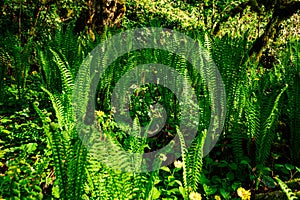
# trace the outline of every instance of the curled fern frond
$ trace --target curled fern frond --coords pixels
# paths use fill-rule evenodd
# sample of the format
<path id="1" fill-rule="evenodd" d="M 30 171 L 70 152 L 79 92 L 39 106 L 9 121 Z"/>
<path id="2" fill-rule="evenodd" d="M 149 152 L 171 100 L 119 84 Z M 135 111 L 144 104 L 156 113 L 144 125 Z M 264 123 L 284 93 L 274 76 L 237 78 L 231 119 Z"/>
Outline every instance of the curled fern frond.
<path id="1" fill-rule="evenodd" d="M 283 192 L 285 193 L 288 199 L 289 200 L 294 200 L 298 199 L 298 196 L 297 198 L 294 192 L 292 192 L 292 191 L 282 180 L 277 177 L 275 177 L 275 178 Z"/>

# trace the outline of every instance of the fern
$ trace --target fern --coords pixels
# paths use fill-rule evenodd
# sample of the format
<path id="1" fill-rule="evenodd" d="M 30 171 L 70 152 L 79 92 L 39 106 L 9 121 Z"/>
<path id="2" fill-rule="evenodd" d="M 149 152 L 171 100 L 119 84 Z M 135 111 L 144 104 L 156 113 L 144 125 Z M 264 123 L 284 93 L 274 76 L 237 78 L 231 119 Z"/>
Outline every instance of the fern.
<path id="1" fill-rule="evenodd" d="M 294 40 L 296 41 L 291 41 L 288 45 L 287 51 L 282 64 L 282 67 L 288 66 L 287 69 L 288 74 L 287 78 L 290 86 L 287 91 L 288 97 L 288 107 L 290 126 L 291 138 L 290 136 L 291 154 L 293 163 L 300 166 L 300 136 L 299 132 L 300 128 L 300 104 L 299 106 L 300 98 L 300 61 L 299 48 L 300 50 L 299 40 Z"/>
<path id="2" fill-rule="evenodd" d="M 143 174 L 130 172 L 123 172 L 125 168 L 130 171 L 139 171 L 138 167 L 141 167 L 142 162 L 141 158 L 136 157 L 132 160 L 128 159 L 128 155 L 124 154 L 118 143 L 109 132 L 105 132 L 107 143 L 103 141 L 99 143 L 95 143 L 93 147 L 90 150 L 87 168 L 87 173 L 89 173 L 89 185 L 94 188 L 92 199 L 102 198 L 105 199 L 113 198 L 122 199 L 147 199 L 149 192 L 153 186 L 153 175 L 148 177 L 147 173 Z M 134 135 L 142 135 L 141 133 L 138 120 L 135 118 L 131 135 L 127 139 L 124 147 L 130 152 L 141 152 L 144 148 L 144 140 L 133 136 Z M 113 148 L 112 145 L 118 145 Z M 97 153 L 98 158 L 94 156 Z M 107 130 L 103 126 L 103 130 Z M 110 163 L 108 167 L 107 163 Z"/>
<path id="3" fill-rule="evenodd" d="M 70 78 L 74 79 L 84 58 L 87 54 L 95 45 L 90 43 L 87 39 L 81 36 L 77 36 L 73 34 L 73 26 L 68 26 L 64 32 L 61 28 L 57 29 L 56 34 L 48 36 L 48 42 L 45 44 L 40 44 L 37 48 L 38 61 L 42 67 L 43 72 L 45 76 L 44 79 L 45 87 L 51 92 L 58 91 L 60 92 L 64 89 L 60 88 L 66 83 L 62 83 L 62 81 L 66 81 L 71 83 Z M 65 77 L 61 76 L 61 71 L 65 71 Z"/>
<path id="4" fill-rule="evenodd" d="M 268 157 L 270 153 L 271 147 L 272 142 L 275 136 L 275 131 L 271 128 L 274 126 L 274 122 L 278 120 L 279 113 L 278 108 L 278 106 L 281 96 L 285 91 L 288 87 L 287 84 L 281 91 L 276 98 L 271 111 L 269 115 L 266 119 L 262 125 L 261 136 L 260 134 L 258 139 L 257 137 L 258 150 L 257 155 L 257 163 L 264 163 Z"/>
<path id="5" fill-rule="evenodd" d="M 293 193 L 291 189 L 281 180 L 277 177 L 275 177 L 275 178 L 283 192 L 285 193 L 288 199 L 289 200 L 294 200 L 298 199 L 295 194 L 296 193 Z"/>
<path id="6" fill-rule="evenodd" d="M 187 179 L 187 185 L 192 188 L 190 189 L 193 191 L 197 191 L 198 187 L 198 185 L 200 182 L 200 175 L 202 171 L 202 167 L 203 149 L 204 143 L 206 136 L 206 131 L 205 129 L 202 133 L 197 136 L 191 145 L 187 152 L 187 157 L 186 168 L 188 168 Z"/>
<path id="7" fill-rule="evenodd" d="M 72 95 L 74 84 L 74 74 L 76 71 L 75 67 L 71 70 L 70 62 L 75 63 L 82 58 L 76 58 L 73 53 L 73 59 L 71 58 L 72 54 L 68 54 L 68 51 L 78 48 L 77 38 L 76 40 L 68 34 L 64 35 L 62 31 L 56 33 L 55 42 L 49 44 L 48 49 L 39 48 L 39 56 L 41 65 L 45 74 L 45 86 L 41 87 L 44 92 L 48 94 L 53 106 L 58 124 L 58 128 L 54 129 L 48 136 L 49 137 L 53 153 L 56 176 L 56 184 L 58 185 L 61 192 L 60 197 L 62 199 L 81 199 L 85 192 L 84 188 L 86 180 L 86 167 L 87 149 L 83 145 L 75 128 L 75 120 L 72 105 Z M 67 43 L 70 39 L 74 42 Z M 68 48 L 62 48 L 62 46 L 66 47 Z"/>
<path id="8" fill-rule="evenodd" d="M 11 58 L 7 51 L 3 48 L 1 46 L 0 51 L 0 88 L 1 100 L 4 96 L 4 94 L 2 98 L 2 91 L 4 87 L 4 80 L 6 79 L 5 75 L 6 76 Z"/>
<path id="9" fill-rule="evenodd" d="M 188 169 L 186 165 L 187 163 L 187 151 L 184 137 L 179 128 L 177 126 L 176 128 L 177 132 L 180 143 L 181 153 L 183 164 L 183 179 L 184 187 L 183 192 L 182 194 L 184 199 L 187 199 L 188 197 L 189 189 L 188 180 L 187 182 L 188 176 Z"/>
<path id="10" fill-rule="evenodd" d="M 33 48 L 35 44 L 32 38 L 28 38 L 27 44 L 23 45 L 22 46 L 22 42 L 16 37 L 10 34 L 10 36 L 2 37 L 0 39 L 0 67 L 1 65 L 0 73 L 1 71 L 0 80 L 0 86 L 4 85 L 4 81 L 6 78 L 6 85 L 8 86 L 12 85 L 16 85 L 18 91 L 17 98 L 21 100 L 26 91 L 26 85 L 27 79 L 29 72 L 31 63 L 31 59 L 33 52 Z M 0 90 L 3 88 L 2 86 Z"/>
<path id="11" fill-rule="evenodd" d="M 54 62 L 56 63 L 61 74 L 62 82 L 63 80 L 62 86 L 64 87 L 63 90 L 65 92 L 70 92 L 70 90 L 73 86 L 73 82 L 74 78 L 73 78 L 71 73 L 68 68 L 69 68 L 67 60 L 65 63 L 62 59 L 61 59 L 59 55 L 54 50 L 50 49 L 50 50 L 54 57 Z"/>
<path id="12" fill-rule="evenodd" d="M 247 40 L 241 39 L 234 39 L 226 35 L 220 39 L 216 37 L 213 42 L 212 49 L 212 57 L 220 72 L 225 86 L 226 96 L 226 118 L 223 137 L 227 137 L 231 139 L 233 148 L 234 156 L 236 160 L 241 160 L 244 155 L 244 153 L 242 145 L 243 139 L 247 137 L 241 126 L 243 123 L 243 116 L 242 118 L 244 112 L 246 91 L 244 86 L 247 82 L 246 65 L 247 58 L 245 56 L 247 53 L 246 48 Z"/>
<path id="13" fill-rule="evenodd" d="M 270 91 L 269 86 L 275 83 L 270 81 L 273 75 L 270 73 L 263 75 L 258 76 L 254 70 L 253 70 L 249 77 L 248 96 L 246 103 L 246 115 L 248 131 L 248 136 L 250 140 L 254 139 L 255 143 L 255 148 L 252 146 L 250 150 L 249 149 L 250 153 L 256 152 L 251 156 L 255 157 L 256 164 L 264 164 L 270 153 L 272 143 L 275 136 L 275 132 L 274 128 L 278 119 L 280 113 L 279 106 L 282 94 L 285 92 L 288 87 L 288 84 L 278 92 L 275 88 Z M 247 141 L 250 143 L 252 141 Z"/>

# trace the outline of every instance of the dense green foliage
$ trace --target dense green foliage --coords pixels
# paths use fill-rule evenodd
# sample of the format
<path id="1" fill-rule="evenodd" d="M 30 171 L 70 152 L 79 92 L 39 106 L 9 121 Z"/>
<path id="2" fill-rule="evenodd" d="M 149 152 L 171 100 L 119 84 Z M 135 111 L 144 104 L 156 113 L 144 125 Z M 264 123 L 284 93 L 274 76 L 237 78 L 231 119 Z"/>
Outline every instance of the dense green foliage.
<path id="1" fill-rule="evenodd" d="M 0 23 L 3 28 L 0 40 L 0 199 L 202 199 L 224 199 L 247 199 L 250 192 L 252 198 L 259 198 L 258 193 L 282 190 L 288 199 L 296 199 L 299 194 L 300 163 L 300 50 L 298 1 L 291 1 L 294 11 L 283 16 L 276 12 L 290 7 L 279 0 L 273 7 L 268 7 L 265 1 L 174 1 L 169 0 L 157 1 L 140 0 L 114 1 L 46 1 L 6 0 L 0 3 Z M 131 52 L 114 61 L 98 84 L 94 110 L 90 111 L 86 103 L 89 99 L 84 88 L 92 82 L 93 74 L 85 67 L 86 73 L 81 76 L 77 75 L 84 60 L 97 45 L 116 34 L 129 29 L 152 26 L 163 27 L 177 30 L 198 41 L 215 63 L 222 77 L 226 93 L 226 114 L 225 125 L 217 144 L 207 156 L 203 157 L 205 139 L 210 121 L 212 97 L 202 76 L 184 58 L 166 51 L 149 49 Z M 184 136 L 178 128 L 182 115 L 181 106 L 176 96 L 168 89 L 159 85 L 147 84 L 133 90 L 130 99 L 130 113 L 133 123 L 130 136 L 125 133 L 131 128 L 114 120 L 114 113 L 119 111 L 111 107 L 112 91 L 121 77 L 136 66 L 148 63 L 159 63 L 172 67 L 192 85 L 198 100 L 200 113 L 198 132 L 188 149 Z M 150 152 L 166 146 L 177 134 L 179 139 L 181 156 L 172 165 L 164 166 L 165 154 L 149 167 L 159 166 L 160 170 L 144 173 L 124 172 L 124 168 L 131 167 L 120 149 L 135 153 Z M 136 137 L 144 134 L 140 127 L 146 127 L 146 132 L 151 130 L 150 107 L 158 103 L 164 107 L 167 117 L 166 123 L 159 133 L 152 137 Z M 110 140 L 117 160 L 112 159 L 105 143 L 97 143 L 88 150 L 82 141 L 82 135 L 89 132 L 93 117 L 98 121 L 97 128 L 103 131 L 100 141 Z M 79 107 L 85 123 L 79 124 L 74 113 L 74 99 L 83 103 Z M 93 156 L 104 157 L 107 161 L 122 167 L 114 170 Z M 271 39 L 262 45 L 259 40 Z M 98 62 L 106 62 L 106 56 Z M 81 86 L 74 89 L 75 82 Z M 188 95 L 188 91 L 182 90 L 184 94 Z M 239 9 L 239 17 L 235 11 Z M 78 133 L 78 125 L 82 131 Z"/>

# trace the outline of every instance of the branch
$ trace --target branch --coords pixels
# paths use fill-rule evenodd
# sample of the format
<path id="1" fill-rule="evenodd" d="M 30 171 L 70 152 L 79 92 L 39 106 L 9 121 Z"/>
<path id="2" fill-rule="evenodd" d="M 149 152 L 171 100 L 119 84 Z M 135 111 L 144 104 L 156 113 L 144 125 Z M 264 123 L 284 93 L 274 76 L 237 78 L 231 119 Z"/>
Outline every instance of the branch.
<path id="1" fill-rule="evenodd" d="M 216 35 L 219 33 L 221 24 L 227 21 L 228 21 L 229 17 L 233 17 L 232 18 L 239 13 L 243 12 L 248 5 L 249 7 L 249 3 L 248 1 L 246 2 L 240 3 L 240 4 L 231 10 L 230 10 L 229 14 L 228 14 L 222 18 L 220 20 L 217 24 L 214 30 L 213 34 Z"/>

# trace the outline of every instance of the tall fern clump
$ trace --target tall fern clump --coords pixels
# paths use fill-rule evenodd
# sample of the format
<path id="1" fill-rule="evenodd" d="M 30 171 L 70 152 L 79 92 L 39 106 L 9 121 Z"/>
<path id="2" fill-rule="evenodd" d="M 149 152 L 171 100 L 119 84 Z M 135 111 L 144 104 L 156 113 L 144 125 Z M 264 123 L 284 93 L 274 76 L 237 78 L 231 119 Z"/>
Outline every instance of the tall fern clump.
<path id="1" fill-rule="evenodd" d="M 82 146 L 81 141 L 78 137 L 75 129 L 75 125 L 72 108 L 72 100 L 73 82 L 75 70 L 74 65 L 79 64 L 82 58 L 78 41 L 74 41 L 75 36 L 71 35 L 71 31 L 68 29 L 66 35 L 63 35 L 61 30 L 57 33 L 54 44 L 49 43 L 48 46 L 43 46 L 44 50 L 40 49 L 38 52 L 40 57 L 40 61 L 45 77 L 44 87 L 43 85 L 42 88 L 48 95 L 52 103 L 56 118 L 58 123 L 52 122 L 51 126 L 53 131 L 46 130 L 49 132 L 48 137 L 52 151 L 55 168 L 56 181 L 55 184 L 59 189 L 60 193 L 55 195 L 63 199 L 76 199 L 82 196 L 83 191 L 83 185 L 85 174 L 85 167 L 87 150 Z M 79 58 L 74 52 L 78 53 Z M 34 108 L 39 111 L 38 107 Z"/>
<path id="2" fill-rule="evenodd" d="M 26 85 L 28 76 L 30 71 L 30 67 L 33 63 L 32 55 L 35 44 L 31 37 L 29 38 L 26 44 L 23 45 L 22 42 L 15 36 L 11 35 L 9 36 L 1 37 L 0 42 L 0 90 L 1 94 L 0 95 L 1 99 L 5 100 L 2 94 L 6 94 L 6 90 L 4 93 L 3 89 L 7 86 L 14 88 L 19 92 L 15 95 L 17 99 L 22 100 L 26 93 Z"/>
<path id="3" fill-rule="evenodd" d="M 192 52 L 200 57 L 200 72 L 191 67 L 197 65 L 194 63 L 188 63 L 184 64 L 181 60 L 175 62 L 176 69 L 181 70 L 185 78 L 194 87 L 198 100 L 198 106 L 200 111 L 199 122 L 198 131 L 196 136 L 188 149 L 187 143 L 184 139 L 184 134 L 176 126 L 177 133 L 179 138 L 181 150 L 181 155 L 183 163 L 183 187 L 180 187 L 180 191 L 184 199 L 189 199 L 189 195 L 200 191 L 200 179 L 202 171 L 203 159 L 210 151 L 219 133 L 219 129 L 223 127 L 223 120 L 225 120 L 225 113 L 226 109 L 225 94 L 222 93 L 223 88 L 221 89 L 223 82 L 219 78 L 215 71 L 212 69 L 214 58 L 215 45 L 208 37 L 205 33 L 200 33 L 190 32 L 189 34 L 201 44 L 203 49 L 198 52 Z M 191 98 L 188 91 L 184 88 L 182 92 L 187 98 Z M 191 105 L 184 105 L 187 107 Z"/>
<path id="4" fill-rule="evenodd" d="M 300 48 L 300 44 L 299 39 L 291 39 L 283 53 L 284 57 L 280 66 L 285 67 L 288 74 L 286 78 L 289 85 L 289 89 L 287 90 L 288 98 L 288 108 L 289 118 L 290 134 L 290 138 L 291 154 L 292 160 L 296 165 L 300 166 L 300 53 L 299 55 Z"/>
<path id="5" fill-rule="evenodd" d="M 244 111 L 247 92 L 245 89 L 245 84 L 247 84 L 246 62 L 247 58 L 247 52 L 246 48 L 247 42 L 246 36 L 245 38 L 232 38 L 226 35 L 221 38 L 215 38 L 212 42 L 212 53 L 213 59 L 217 66 L 220 71 L 225 86 L 226 94 L 226 100 L 227 112 L 225 125 L 222 136 L 226 138 L 231 139 L 234 156 L 236 160 L 241 160 L 245 154 L 243 145 L 243 141 L 247 138 L 246 132 L 244 131 L 245 127 L 244 118 Z"/>
<path id="6" fill-rule="evenodd" d="M 264 164 L 270 154 L 271 147 L 276 135 L 275 129 L 280 115 L 282 107 L 280 107 L 283 95 L 289 86 L 279 71 L 279 66 L 271 70 L 262 68 L 259 63 L 255 63 L 248 55 L 248 46 L 247 35 L 244 36 L 245 39 L 239 38 L 232 38 L 226 35 L 220 39 L 215 37 L 212 43 L 213 58 L 220 71 L 225 85 L 227 101 L 227 114 L 224 132 L 223 136 L 227 139 L 231 139 L 231 146 L 233 150 L 233 156 L 235 160 L 240 161 L 246 157 L 250 157 L 255 160 L 254 165 Z"/>
<path id="7" fill-rule="evenodd" d="M 252 70 L 249 77 L 249 86 L 248 91 L 249 91 L 246 103 L 246 114 L 248 133 L 249 154 L 255 158 L 255 164 L 264 164 L 270 154 L 272 142 L 274 141 L 276 133 L 275 130 L 275 126 L 280 114 L 280 104 L 282 95 L 288 87 L 288 84 L 283 87 L 274 88 L 273 86 L 279 84 L 275 81 L 276 79 L 272 73 L 267 73 L 261 68 L 262 72 L 259 76 L 256 71 Z M 251 145 L 252 141 L 255 141 L 255 147 Z"/>

